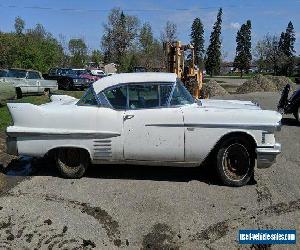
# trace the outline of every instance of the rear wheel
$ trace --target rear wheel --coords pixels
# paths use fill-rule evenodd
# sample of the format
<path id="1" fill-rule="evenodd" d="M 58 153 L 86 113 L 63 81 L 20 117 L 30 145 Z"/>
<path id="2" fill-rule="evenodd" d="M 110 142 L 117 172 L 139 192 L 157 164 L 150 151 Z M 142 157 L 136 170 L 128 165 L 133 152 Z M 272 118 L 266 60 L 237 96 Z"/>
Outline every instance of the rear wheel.
<path id="1" fill-rule="evenodd" d="M 300 122 L 300 104 L 298 108 L 294 113 L 294 115 L 296 119 L 298 122 L 299 124 Z"/>
<path id="2" fill-rule="evenodd" d="M 50 95 L 50 90 L 51 89 L 47 88 L 45 89 L 44 90 L 44 95 L 49 97 Z"/>
<path id="3" fill-rule="evenodd" d="M 17 87 L 19 88 L 16 88 L 16 93 L 17 99 L 21 99 L 23 95 L 22 92 L 21 88 Z"/>
<path id="4" fill-rule="evenodd" d="M 73 90 L 73 84 L 72 83 L 68 78 L 65 83 L 65 89 L 69 91 Z"/>
<path id="5" fill-rule="evenodd" d="M 64 149 L 59 149 L 56 155 L 56 164 L 58 169 L 63 177 L 68 178 L 81 178 L 84 174 L 88 166 L 90 161 L 89 156 L 87 152 L 81 149 L 73 148 L 62 148 Z"/>
<path id="6" fill-rule="evenodd" d="M 218 176 L 224 185 L 233 186 L 242 186 L 247 184 L 251 178 L 254 170 L 255 160 L 254 150 L 249 143 L 245 138 L 234 137 L 226 139 L 222 142 L 217 152 L 216 159 L 216 168 Z"/>

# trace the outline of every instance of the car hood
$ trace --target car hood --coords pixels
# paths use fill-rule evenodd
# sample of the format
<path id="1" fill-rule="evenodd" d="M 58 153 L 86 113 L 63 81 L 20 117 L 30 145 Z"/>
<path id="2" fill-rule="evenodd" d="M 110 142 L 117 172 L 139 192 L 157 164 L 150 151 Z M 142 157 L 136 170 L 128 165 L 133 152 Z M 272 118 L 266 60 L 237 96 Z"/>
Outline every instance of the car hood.
<path id="1" fill-rule="evenodd" d="M 206 99 L 202 99 L 199 101 L 199 105 L 206 108 L 210 108 L 227 109 L 251 109 L 257 110 L 261 109 L 259 105 L 256 103 L 249 101 L 230 100 L 222 100 Z"/>

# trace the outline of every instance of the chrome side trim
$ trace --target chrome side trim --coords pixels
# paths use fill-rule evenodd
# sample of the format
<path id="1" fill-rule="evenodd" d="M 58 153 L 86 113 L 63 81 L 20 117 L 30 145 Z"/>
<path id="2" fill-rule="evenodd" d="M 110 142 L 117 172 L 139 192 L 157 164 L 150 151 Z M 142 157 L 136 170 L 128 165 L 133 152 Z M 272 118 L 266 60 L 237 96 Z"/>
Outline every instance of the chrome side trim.
<path id="1" fill-rule="evenodd" d="M 278 129 L 281 125 L 280 124 L 274 125 L 267 125 L 247 124 L 206 124 L 202 123 L 196 124 L 189 123 L 186 123 L 182 124 L 146 124 L 145 126 L 167 127 L 178 127 L 197 128 L 220 128 L 235 129 L 239 129 L 258 130 L 271 131 L 273 132 Z"/>
<path id="2" fill-rule="evenodd" d="M 91 139 L 89 138 L 96 139 L 105 139 L 115 137 L 122 135 L 118 133 L 87 133 L 75 133 L 77 132 L 71 133 L 73 132 L 67 133 L 61 133 L 41 132 L 7 132 L 7 136 L 8 135 L 11 137 L 47 137 L 45 138 L 51 137 L 55 137 L 61 139 L 66 138 L 87 139 Z"/>

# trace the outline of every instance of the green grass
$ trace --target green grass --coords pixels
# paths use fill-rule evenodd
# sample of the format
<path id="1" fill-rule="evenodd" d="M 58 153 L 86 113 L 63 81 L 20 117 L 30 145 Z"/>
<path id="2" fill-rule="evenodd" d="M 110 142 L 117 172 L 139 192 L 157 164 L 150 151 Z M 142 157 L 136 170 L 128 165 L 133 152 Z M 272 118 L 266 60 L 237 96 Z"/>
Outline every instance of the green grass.
<path id="1" fill-rule="evenodd" d="M 0 132 L 4 132 L 7 126 L 8 126 L 12 123 L 12 119 L 10 114 L 6 105 L 6 103 L 2 103 L 4 104 L 0 104 Z M 47 96 L 43 95 L 40 95 L 36 96 L 24 96 L 23 98 L 15 100 L 12 100 L 12 102 L 23 103 L 31 103 L 37 105 L 43 104 L 49 102 L 49 98 Z M 83 94 L 85 92 L 81 91 L 58 91 L 57 94 L 61 94 L 68 95 L 72 96 L 76 98 L 80 98 Z"/>

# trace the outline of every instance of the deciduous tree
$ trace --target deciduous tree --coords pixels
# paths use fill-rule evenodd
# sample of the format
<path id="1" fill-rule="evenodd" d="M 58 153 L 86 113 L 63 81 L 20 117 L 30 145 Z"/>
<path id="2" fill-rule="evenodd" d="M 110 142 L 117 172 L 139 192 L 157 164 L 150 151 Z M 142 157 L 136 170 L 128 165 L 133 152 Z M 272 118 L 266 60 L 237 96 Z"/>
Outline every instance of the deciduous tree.
<path id="1" fill-rule="evenodd" d="M 87 46 L 82 38 L 72 38 L 74 39 L 70 39 L 68 46 L 69 47 L 69 51 L 71 55 L 70 62 L 71 66 L 76 67 L 84 67 L 86 63 L 87 57 Z"/>

